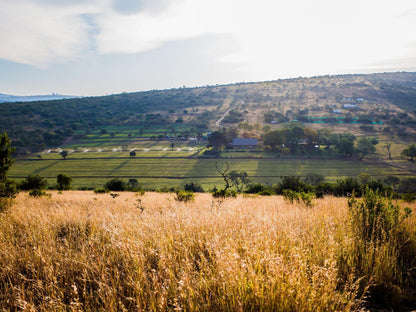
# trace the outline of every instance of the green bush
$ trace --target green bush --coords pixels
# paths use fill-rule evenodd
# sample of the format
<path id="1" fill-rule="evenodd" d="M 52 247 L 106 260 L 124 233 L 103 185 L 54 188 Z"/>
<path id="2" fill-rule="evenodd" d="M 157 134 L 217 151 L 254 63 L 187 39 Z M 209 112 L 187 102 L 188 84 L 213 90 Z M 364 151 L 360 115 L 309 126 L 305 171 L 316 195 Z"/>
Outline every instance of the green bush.
<path id="1" fill-rule="evenodd" d="M 284 189 L 282 192 L 283 197 L 285 201 L 288 201 L 293 204 L 296 200 L 298 203 L 300 199 L 299 193 L 295 191 L 288 189 Z"/>
<path id="2" fill-rule="evenodd" d="M 254 184 L 249 184 L 245 192 L 247 193 L 265 195 L 274 195 L 275 193 L 272 188 L 269 187 L 260 183 L 252 183 Z"/>
<path id="3" fill-rule="evenodd" d="M 397 228 L 400 220 L 400 208 L 398 205 L 394 205 L 391 200 L 386 198 L 378 191 L 367 188 L 365 191 L 363 199 L 359 201 L 353 195 L 348 201 L 352 224 L 355 233 L 359 239 L 369 242 L 382 242 L 392 236 Z"/>
<path id="4" fill-rule="evenodd" d="M 57 178 L 58 190 L 69 190 L 71 187 L 72 179 L 70 176 L 60 173 L 62 174 L 58 174 Z"/>
<path id="5" fill-rule="evenodd" d="M 204 191 L 203 187 L 199 184 L 192 182 L 185 184 L 184 189 L 186 191 L 196 192 L 203 193 Z"/>
<path id="6" fill-rule="evenodd" d="M 47 181 L 45 178 L 41 177 L 38 175 L 30 175 L 18 185 L 21 190 L 26 190 L 43 189 L 45 188 L 48 182 Z"/>
<path id="7" fill-rule="evenodd" d="M 191 191 L 184 191 L 178 190 L 177 192 L 176 190 L 176 195 L 175 200 L 182 202 L 187 202 L 194 201 L 195 197 L 194 193 Z"/>
<path id="8" fill-rule="evenodd" d="M 49 197 L 50 199 L 51 195 L 52 194 L 45 193 L 47 192 L 41 189 L 33 189 L 29 191 L 29 196 L 36 197 Z"/>
<path id="9" fill-rule="evenodd" d="M 237 192 L 234 190 L 227 190 L 222 189 L 218 190 L 214 190 L 212 194 L 213 197 L 216 198 L 224 198 L 231 197 L 236 198 L 237 196 Z"/>
<path id="10" fill-rule="evenodd" d="M 106 190 L 115 191 L 127 191 L 128 189 L 128 184 L 124 181 L 120 179 L 116 178 L 115 178 L 105 183 L 104 187 Z"/>
<path id="11" fill-rule="evenodd" d="M 289 190 L 286 189 L 282 191 L 284 199 L 284 200 L 288 201 L 293 204 L 295 201 L 299 203 L 301 202 L 307 206 L 307 207 L 311 207 L 313 204 L 313 199 L 316 197 L 314 193 L 308 192 L 297 192 L 289 189 Z"/>
<path id="12" fill-rule="evenodd" d="M 409 202 L 414 202 L 416 199 L 416 193 L 406 193 L 402 195 L 402 199 L 405 201 L 411 203 Z"/>
<path id="13" fill-rule="evenodd" d="M 108 192 L 110 191 L 103 188 L 98 188 L 94 190 L 94 193 L 97 194 L 103 194 Z"/>
<path id="14" fill-rule="evenodd" d="M 373 191 L 367 187 L 364 191 L 362 199 L 357 199 L 353 195 L 348 201 L 352 239 L 352 245 L 340 247 L 340 256 L 337 262 L 340 281 L 346 281 L 353 276 L 360 288 L 361 296 L 366 296 L 370 302 L 389 306 L 400 311 L 400 305 L 406 305 L 406 297 L 415 297 L 414 290 L 416 286 L 416 273 L 414 269 L 416 265 L 416 238 L 413 231 L 409 231 L 409 226 L 405 221 L 412 212 L 409 208 L 401 209 L 399 205 L 393 203 L 391 199 L 384 196 L 378 191 Z"/>

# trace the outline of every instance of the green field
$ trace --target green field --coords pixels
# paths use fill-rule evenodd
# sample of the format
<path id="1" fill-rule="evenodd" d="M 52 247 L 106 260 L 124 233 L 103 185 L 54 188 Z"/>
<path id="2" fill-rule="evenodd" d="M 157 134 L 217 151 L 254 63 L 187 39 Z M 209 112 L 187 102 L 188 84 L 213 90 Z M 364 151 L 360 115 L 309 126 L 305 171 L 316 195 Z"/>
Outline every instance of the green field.
<path id="1" fill-rule="evenodd" d="M 370 173 L 376 179 L 382 179 L 388 175 L 411 176 L 410 172 L 406 170 L 373 161 L 359 161 L 331 158 L 284 157 L 278 158 L 223 158 L 217 159 L 191 158 L 192 152 L 186 151 L 149 151 L 149 153 L 143 151 L 137 153 L 137 157 L 129 157 L 127 152 L 98 152 L 73 153 L 65 161 L 56 153 L 45 154 L 40 158 L 18 159 L 10 171 L 10 177 L 16 180 L 20 180 L 31 174 L 37 174 L 48 179 L 50 185 L 55 184 L 58 173 L 65 173 L 73 177 L 73 187 L 100 187 L 108 180 L 115 177 L 124 179 L 135 178 L 144 186 L 148 188 L 178 187 L 192 181 L 199 183 L 205 188 L 210 188 L 215 185 L 221 186 L 223 182 L 216 170 L 216 163 L 220 166 L 224 166 L 228 162 L 231 170 L 246 171 L 253 182 L 272 184 L 279 182 L 281 176 L 294 176 L 303 177 L 310 173 L 315 173 L 323 175 L 327 181 L 335 181 L 340 178 L 347 177 L 355 177 L 362 172 Z"/>

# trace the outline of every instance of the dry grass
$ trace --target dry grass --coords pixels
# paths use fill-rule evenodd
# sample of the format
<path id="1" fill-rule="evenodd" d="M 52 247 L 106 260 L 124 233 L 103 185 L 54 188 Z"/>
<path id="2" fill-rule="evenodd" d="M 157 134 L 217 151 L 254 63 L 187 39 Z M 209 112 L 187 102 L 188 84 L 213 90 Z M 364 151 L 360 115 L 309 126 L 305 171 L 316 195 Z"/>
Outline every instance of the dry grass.
<path id="1" fill-rule="evenodd" d="M 198 311 L 347 311 L 360 309 L 359 285 L 355 282 L 358 277 L 351 275 L 340 279 L 338 258 L 354 240 L 349 228 L 347 199 L 329 198 L 318 200 L 313 208 L 289 204 L 280 197 L 240 197 L 223 201 L 213 200 L 209 194 L 198 194 L 194 203 L 175 202 L 173 194 L 146 193 L 143 197 L 132 193 L 122 193 L 114 199 L 109 195 L 96 195 L 91 192 L 72 192 L 53 193 L 51 198 L 34 199 L 20 193 L 14 205 L 6 214 L 0 216 L 0 310 L 78 311 L 120 311 L 124 310 L 143 311 L 181 310 Z"/>

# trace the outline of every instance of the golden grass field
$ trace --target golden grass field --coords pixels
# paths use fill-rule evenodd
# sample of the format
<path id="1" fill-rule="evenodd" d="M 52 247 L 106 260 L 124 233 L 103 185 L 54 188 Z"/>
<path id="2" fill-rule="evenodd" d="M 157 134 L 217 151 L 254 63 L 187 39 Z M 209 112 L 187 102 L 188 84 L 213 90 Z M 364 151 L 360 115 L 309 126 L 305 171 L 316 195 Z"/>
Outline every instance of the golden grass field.
<path id="1" fill-rule="evenodd" d="M 351 254 L 355 240 L 349 219 L 347 199 L 330 197 L 316 200 L 312 208 L 286 202 L 280 196 L 260 197 L 242 197 L 219 201 L 208 194 L 197 194 L 195 202 L 185 203 L 176 201 L 173 194 L 147 193 L 143 195 L 132 193 L 121 193 L 114 199 L 108 194 L 97 195 L 92 192 L 68 191 L 63 193 L 51 192 L 51 198 L 32 198 L 26 193 L 20 193 L 11 208 L 0 216 L 0 310 L 39 311 L 165 311 L 169 310 L 200 311 L 355 311 L 363 309 L 369 296 L 363 293 L 386 274 L 395 274 L 395 264 L 386 253 L 370 253 L 374 270 L 371 276 L 357 276 L 354 267 L 348 268 L 356 255 Z M 413 214 L 404 225 L 408 230 L 410 242 L 416 243 L 416 219 Z M 401 297 L 410 296 L 397 286 L 399 292 Z M 414 210 L 415 204 L 404 204 Z"/>

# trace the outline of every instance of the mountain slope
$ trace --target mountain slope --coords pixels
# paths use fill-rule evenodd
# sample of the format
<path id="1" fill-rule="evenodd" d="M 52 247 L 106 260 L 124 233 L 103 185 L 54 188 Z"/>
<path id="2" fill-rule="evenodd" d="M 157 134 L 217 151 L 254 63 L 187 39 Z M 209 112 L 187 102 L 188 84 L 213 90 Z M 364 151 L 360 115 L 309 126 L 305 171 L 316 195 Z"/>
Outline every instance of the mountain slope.
<path id="1" fill-rule="evenodd" d="M 347 125 L 346 129 L 360 125 L 379 125 L 407 135 L 414 135 L 416 126 L 416 73 L 409 72 L 362 75 L 347 75 L 289 79 L 275 81 L 165 90 L 159 90 L 95 97 L 35 102 L 9 103 L 0 103 L 0 131 L 7 131 L 15 144 L 21 152 L 35 152 L 51 146 L 59 146 L 66 139 L 77 133 L 99 130 L 111 126 L 128 126 L 140 128 L 159 126 L 166 129 L 178 123 L 191 124 L 195 132 L 222 127 L 236 127 L 242 122 L 275 128 L 286 122 L 295 120 L 323 127 L 328 126 L 343 131 L 342 124 Z"/>

